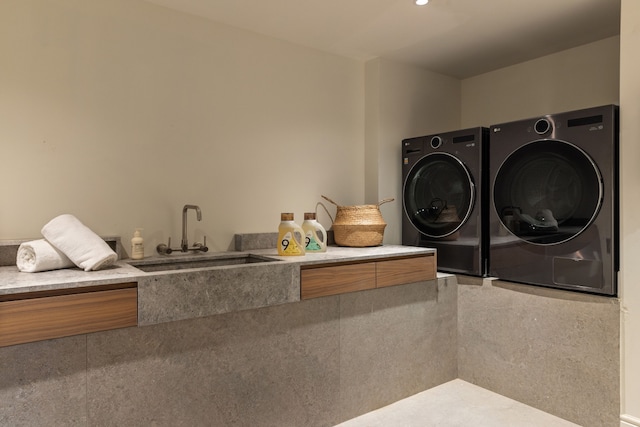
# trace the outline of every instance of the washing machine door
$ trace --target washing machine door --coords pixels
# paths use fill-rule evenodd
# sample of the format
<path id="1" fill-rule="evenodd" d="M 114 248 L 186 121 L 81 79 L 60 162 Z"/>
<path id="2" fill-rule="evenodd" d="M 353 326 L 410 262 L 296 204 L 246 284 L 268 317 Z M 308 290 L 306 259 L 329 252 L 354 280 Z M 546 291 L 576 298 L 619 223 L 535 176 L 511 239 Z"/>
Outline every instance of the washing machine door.
<path id="1" fill-rule="evenodd" d="M 518 149 L 506 158 L 495 175 L 493 190 L 493 206 L 502 224 L 513 234 L 523 240 L 535 245 L 550 245 L 562 243 L 579 235 L 592 223 L 598 213 L 603 201 L 602 177 L 594 161 L 580 148 L 565 141 L 546 139 L 531 142 Z"/>
<path id="2" fill-rule="evenodd" d="M 475 197 L 475 187 L 472 176 L 465 165 L 457 158 L 451 154 L 438 152 L 424 156 L 411 168 L 405 179 L 403 193 L 403 200 L 405 213 L 414 227 L 425 236 L 436 239 L 443 239 L 455 234 L 467 220 L 473 208 Z"/>

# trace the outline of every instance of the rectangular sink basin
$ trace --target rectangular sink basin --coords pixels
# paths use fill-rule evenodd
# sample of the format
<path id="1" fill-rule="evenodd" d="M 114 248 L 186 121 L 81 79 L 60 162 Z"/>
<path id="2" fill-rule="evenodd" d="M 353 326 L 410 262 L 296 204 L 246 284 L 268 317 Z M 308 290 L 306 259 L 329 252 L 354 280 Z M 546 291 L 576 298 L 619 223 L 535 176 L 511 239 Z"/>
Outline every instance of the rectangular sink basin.
<path id="1" fill-rule="evenodd" d="M 130 262 L 131 265 L 145 272 L 171 271 L 176 270 L 217 267 L 235 265 L 263 263 L 273 262 L 278 260 L 251 254 L 210 257 L 202 259 L 192 259 L 170 258 L 170 255 L 165 259 L 160 260 L 156 262 Z"/>

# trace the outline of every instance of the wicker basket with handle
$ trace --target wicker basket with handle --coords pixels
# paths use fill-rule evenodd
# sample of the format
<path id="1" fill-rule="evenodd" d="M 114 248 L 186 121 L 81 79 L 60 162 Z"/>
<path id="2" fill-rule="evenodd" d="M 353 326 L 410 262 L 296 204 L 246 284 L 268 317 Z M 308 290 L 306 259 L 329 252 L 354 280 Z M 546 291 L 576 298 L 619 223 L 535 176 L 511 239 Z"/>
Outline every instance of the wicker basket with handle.
<path id="1" fill-rule="evenodd" d="M 379 208 L 382 204 L 393 201 L 393 198 L 385 199 L 374 205 L 341 206 L 322 194 L 322 198 L 337 206 L 336 217 L 333 223 L 332 227 L 335 243 L 341 246 L 354 247 L 368 247 L 381 245 L 386 225 Z"/>

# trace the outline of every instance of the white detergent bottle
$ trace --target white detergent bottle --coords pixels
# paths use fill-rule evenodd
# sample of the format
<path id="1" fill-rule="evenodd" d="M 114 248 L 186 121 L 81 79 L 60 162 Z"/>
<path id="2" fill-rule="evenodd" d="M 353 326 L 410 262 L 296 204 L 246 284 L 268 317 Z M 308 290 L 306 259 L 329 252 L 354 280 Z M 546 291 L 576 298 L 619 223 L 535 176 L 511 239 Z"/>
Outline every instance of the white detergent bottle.
<path id="1" fill-rule="evenodd" d="M 324 228 L 316 219 L 316 213 L 305 213 L 302 228 L 305 234 L 305 252 L 326 252 L 327 246 L 327 234 Z"/>
<path id="2" fill-rule="evenodd" d="M 294 256 L 305 255 L 304 242 L 304 232 L 300 226 L 294 222 L 294 213 L 281 213 L 281 221 L 278 229 L 279 231 L 277 247 L 278 251 L 278 255 L 285 256 Z"/>

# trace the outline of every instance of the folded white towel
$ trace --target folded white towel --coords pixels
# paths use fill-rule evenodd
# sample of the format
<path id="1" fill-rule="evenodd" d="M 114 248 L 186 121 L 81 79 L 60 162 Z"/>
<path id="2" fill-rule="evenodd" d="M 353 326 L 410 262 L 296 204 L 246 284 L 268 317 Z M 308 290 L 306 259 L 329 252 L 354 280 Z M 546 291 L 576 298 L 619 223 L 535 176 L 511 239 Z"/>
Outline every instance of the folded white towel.
<path id="1" fill-rule="evenodd" d="M 19 270 L 23 272 L 37 272 L 75 267 L 75 264 L 63 253 L 54 247 L 44 239 L 21 243 L 18 249 L 16 264 Z"/>
<path id="2" fill-rule="evenodd" d="M 63 214 L 53 219 L 43 227 L 41 231 L 46 240 L 63 253 L 79 267 L 86 271 L 97 270 L 112 265 L 117 259 L 117 255 L 104 240 L 87 227 L 76 217 L 70 214 Z"/>

